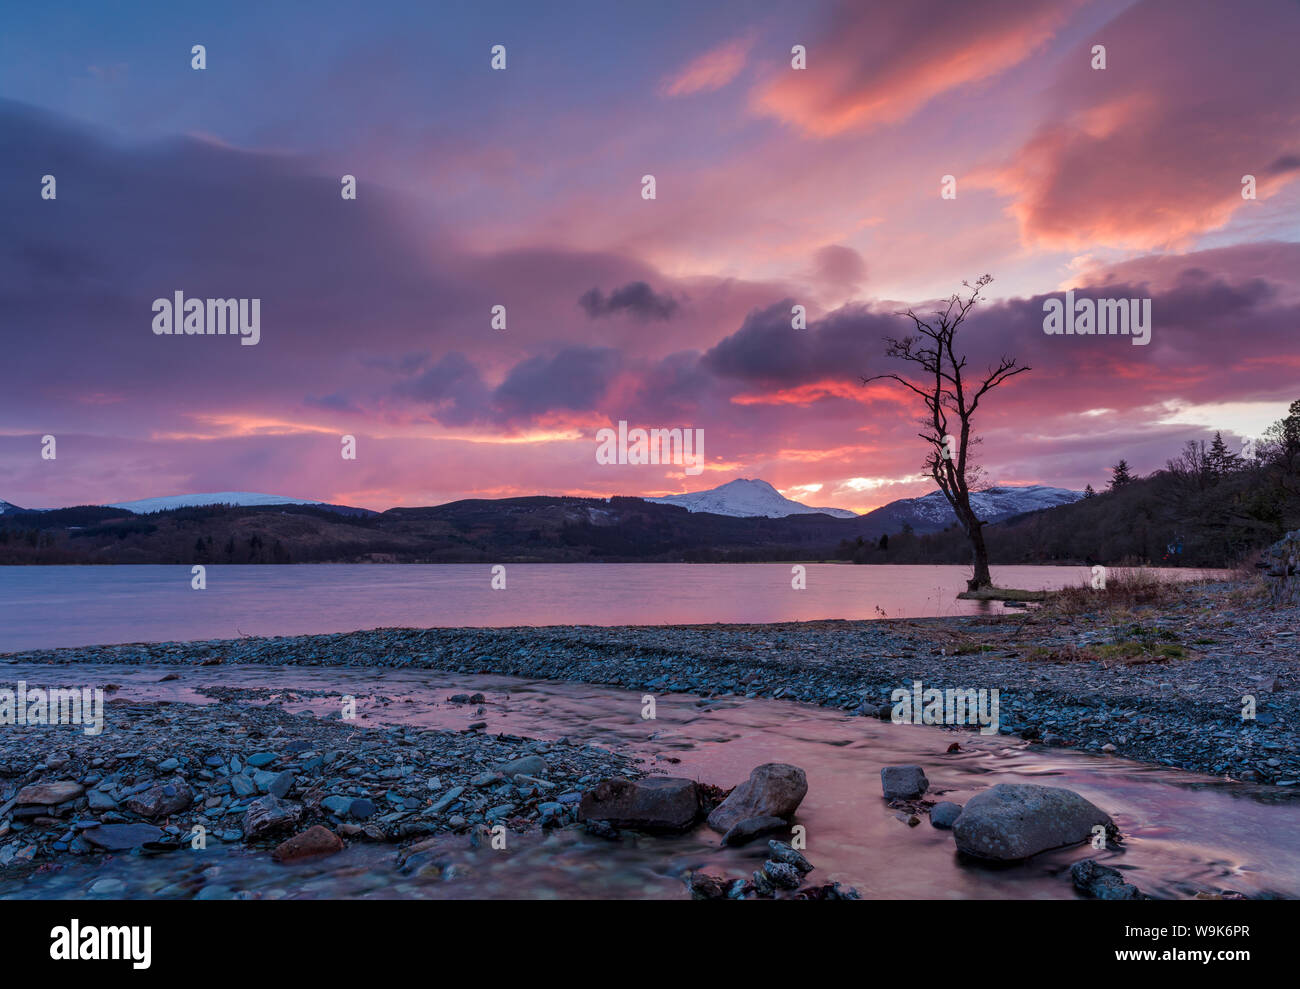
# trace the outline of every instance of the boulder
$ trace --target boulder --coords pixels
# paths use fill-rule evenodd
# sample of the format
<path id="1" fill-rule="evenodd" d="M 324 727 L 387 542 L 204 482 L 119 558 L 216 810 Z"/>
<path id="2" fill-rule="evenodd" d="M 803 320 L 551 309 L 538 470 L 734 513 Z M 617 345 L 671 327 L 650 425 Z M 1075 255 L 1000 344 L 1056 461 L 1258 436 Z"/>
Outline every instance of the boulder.
<path id="1" fill-rule="evenodd" d="M 881 774 L 883 794 L 886 799 L 915 799 L 923 795 L 929 787 L 929 782 L 922 768 L 916 764 L 882 767 Z"/>
<path id="2" fill-rule="evenodd" d="M 721 844 L 725 846 L 734 846 L 744 844 L 764 834 L 788 827 L 787 822 L 781 818 L 773 816 L 762 816 L 745 819 L 736 823 L 723 836 Z"/>
<path id="3" fill-rule="evenodd" d="M 614 829 L 628 829 L 653 832 L 679 832 L 691 828 L 699 815 L 699 800 L 694 780 L 679 778 L 650 778 L 634 781 L 619 777 L 604 781 L 582 795 L 578 810 L 578 820 L 585 822 L 605 821 Z"/>
<path id="4" fill-rule="evenodd" d="M 1110 817 L 1086 799 L 1070 790 L 1031 784 L 998 784 L 968 801 L 953 825 L 953 834 L 958 850 L 971 856 L 1004 861 L 1020 860 L 1050 849 L 1078 843 L 1090 839 L 1097 824 L 1112 830 L 1113 823 Z"/>
<path id="5" fill-rule="evenodd" d="M 182 781 L 177 780 L 154 786 L 127 799 L 125 806 L 130 811 L 146 818 L 158 818 L 179 812 L 189 807 L 193 801 L 193 794 L 189 786 Z"/>
<path id="6" fill-rule="evenodd" d="M 80 836 L 95 848 L 106 851 L 119 851 L 142 847 L 145 843 L 160 841 L 165 837 L 164 832 L 155 826 L 144 824 L 110 824 L 84 830 Z"/>
<path id="7" fill-rule="evenodd" d="M 302 811 L 300 806 L 273 796 L 266 796 L 254 801 L 250 804 L 243 819 L 243 828 L 245 840 L 255 840 L 288 830 L 294 826 L 301 817 Z"/>
<path id="8" fill-rule="evenodd" d="M 963 810 L 962 805 L 949 801 L 944 801 L 936 804 L 930 810 L 930 822 L 933 827 L 940 829 L 951 829 Z"/>
<path id="9" fill-rule="evenodd" d="M 330 830 L 320 825 L 316 825 L 286 840 L 276 847 L 271 855 L 276 862 L 288 862 L 337 853 L 344 849 L 344 841 Z"/>
<path id="10" fill-rule="evenodd" d="M 543 777 L 549 772 L 549 767 L 546 761 L 539 756 L 530 755 L 495 766 L 495 772 L 499 773 L 508 778 L 520 774 Z"/>
<path id="11" fill-rule="evenodd" d="M 82 796 L 85 791 L 80 783 L 69 781 L 32 784 L 21 788 L 14 799 L 16 805 L 31 805 L 54 806 Z"/>
<path id="12" fill-rule="evenodd" d="M 747 780 L 738 785 L 729 795 L 708 817 L 708 825 L 714 830 L 724 834 L 742 821 L 758 817 L 776 817 L 788 822 L 793 816 L 807 792 L 807 783 L 804 771 L 796 766 L 769 762 L 754 769 Z"/>

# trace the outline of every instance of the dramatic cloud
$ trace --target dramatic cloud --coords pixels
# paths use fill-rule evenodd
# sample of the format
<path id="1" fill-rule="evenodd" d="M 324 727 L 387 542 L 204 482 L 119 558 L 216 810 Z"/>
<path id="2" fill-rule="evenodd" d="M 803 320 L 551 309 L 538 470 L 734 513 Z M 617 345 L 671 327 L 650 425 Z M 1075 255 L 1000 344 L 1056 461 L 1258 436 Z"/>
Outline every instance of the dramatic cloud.
<path id="1" fill-rule="evenodd" d="M 872 5 L 850 2 L 837 3 L 823 35 L 810 45 L 807 70 L 781 69 L 754 94 L 755 107 L 813 135 L 824 136 L 901 121 L 941 94 L 995 76 L 1027 58 L 1059 28 L 1078 3 L 1058 0 L 985 0 L 955 4 L 942 0 L 916 0 L 906 4 Z"/>
<path id="2" fill-rule="evenodd" d="M 1258 210 L 1297 174 L 1296 160 L 1300 150 L 1300 73 L 1282 67 L 1295 63 L 1295 38 L 1300 35 L 1300 5 L 1268 2 L 1241 9 L 1205 0 L 1141 0 L 1065 55 L 1045 121 L 989 183 L 1013 200 L 1010 206 L 1029 244 L 1071 249 L 1109 245 L 1143 249 L 1187 245 L 1193 236 L 1225 225 L 1235 214 Z M 1093 70 L 1089 52 L 1093 42 L 1105 42 L 1107 68 Z M 1255 176 L 1257 200 L 1242 199 L 1243 176 Z"/>
<path id="3" fill-rule="evenodd" d="M 571 346 L 549 357 L 537 356 L 514 367 L 495 393 L 495 401 L 507 416 L 539 416 L 552 411 L 589 411 L 595 409 L 598 401 L 608 388 L 621 363 L 621 354 L 613 348 Z"/>
<path id="4" fill-rule="evenodd" d="M 1118 452 L 1144 472 L 1217 425 L 1243 437 L 1300 397 L 1299 77 L 1293 67 L 1300 8 L 1288 0 L 1248 5 L 1111 0 L 864 5 L 815 1 L 800 8 L 730 4 L 688 10 L 646 30 L 643 12 L 611 6 L 597 18 L 564 6 L 530 22 L 530 45 L 512 48 L 509 72 L 491 73 L 477 46 L 453 46 L 430 60 L 420 38 L 497 36 L 497 14 L 478 5 L 377 7 L 363 22 L 300 18 L 271 4 L 259 16 L 259 36 L 301 38 L 302 56 L 285 60 L 240 38 L 242 72 L 192 73 L 146 16 L 90 7 L 52 43 L 37 15 L 6 20 L 6 44 L 32 57 L 0 62 L 0 215 L 0 317 L 6 330 L 0 409 L 0 498 L 30 506 L 121 500 L 189 490 L 262 490 L 374 507 L 535 493 L 659 494 L 753 476 L 854 509 L 924 492 L 913 401 L 898 387 L 861 378 L 903 368 L 884 357 L 885 339 L 911 331 L 899 309 L 924 310 L 978 272 L 993 271 L 995 292 L 962 333 L 973 370 L 1011 354 L 1033 366 L 980 409 L 981 458 L 995 479 L 1097 486 Z M 617 421 L 706 430 L 706 473 L 595 463 L 595 429 Z M 1064 292 L 1152 299 L 1152 341 L 1044 335 L 1042 303 Z M 262 342 L 152 334 L 151 303 L 180 289 L 188 298 L 259 298 Z M 195 12 L 190 33 L 220 37 L 220 13 Z M 39 460 L 40 436 L 58 435 L 58 461 Z M 340 460 L 342 434 L 358 438 L 358 460 Z M 792 43 L 808 46 L 807 69 L 789 67 Z M 958 177 L 958 198 L 939 198 L 942 175 Z M 358 199 L 339 197 L 344 174 L 358 177 Z M 640 198 L 645 173 L 657 175 L 658 198 Z M 57 176 L 58 199 L 40 197 L 44 174 Z M 1107 45 L 1107 68 L 1090 68 L 1096 43 Z M 1257 200 L 1240 197 L 1245 174 L 1255 175 Z"/>
<path id="5" fill-rule="evenodd" d="M 672 318 L 679 308 L 678 302 L 670 296 L 657 294 L 648 283 L 639 281 L 628 284 L 614 290 L 606 295 L 596 288 L 592 288 L 579 299 L 579 304 L 592 319 L 624 312 L 643 319 L 667 320 Z"/>

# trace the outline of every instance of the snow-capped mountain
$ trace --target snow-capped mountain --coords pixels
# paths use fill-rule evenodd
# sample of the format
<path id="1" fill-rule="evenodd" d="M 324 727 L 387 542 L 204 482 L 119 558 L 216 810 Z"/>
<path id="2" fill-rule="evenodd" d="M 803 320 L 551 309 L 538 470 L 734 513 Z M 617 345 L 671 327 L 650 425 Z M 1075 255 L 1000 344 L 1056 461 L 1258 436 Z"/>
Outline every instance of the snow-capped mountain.
<path id="1" fill-rule="evenodd" d="M 644 501 L 676 505 L 692 511 L 736 517 L 762 517 L 777 518 L 800 514 L 824 514 L 839 518 L 857 518 L 856 513 L 843 509 L 811 507 L 784 497 L 770 483 L 757 479 L 738 479 L 709 490 L 678 495 L 644 498 Z"/>
<path id="2" fill-rule="evenodd" d="M 0 516 L 8 512 L 20 512 L 25 510 L 17 506 L 2 500 L 0 500 Z"/>
<path id="3" fill-rule="evenodd" d="M 204 506 L 217 504 L 247 506 L 257 506 L 286 504 L 305 505 L 318 505 L 322 502 L 275 495 L 246 492 L 218 492 L 167 496 L 110 504 L 106 507 L 123 509 L 138 514 L 144 514 L 184 507 Z"/>
<path id="4" fill-rule="evenodd" d="M 1041 485 L 995 487 L 971 493 L 972 506 L 982 521 L 996 522 L 1016 515 L 1075 502 L 1084 497 L 1082 492 Z M 879 524 L 881 533 L 900 531 L 905 523 L 920 534 L 940 531 L 955 522 L 955 517 L 943 493 L 937 490 L 925 496 L 892 502 L 861 517 Z"/>

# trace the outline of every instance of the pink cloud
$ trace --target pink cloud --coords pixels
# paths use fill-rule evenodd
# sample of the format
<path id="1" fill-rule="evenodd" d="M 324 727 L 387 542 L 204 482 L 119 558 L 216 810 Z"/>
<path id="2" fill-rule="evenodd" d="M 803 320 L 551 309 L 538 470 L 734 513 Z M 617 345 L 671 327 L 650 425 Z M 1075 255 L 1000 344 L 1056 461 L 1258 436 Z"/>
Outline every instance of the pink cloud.
<path id="1" fill-rule="evenodd" d="M 754 39 L 749 37 L 730 40 L 700 55 L 676 73 L 664 80 L 663 89 L 666 95 L 674 97 L 718 90 L 732 82 L 745 66 Z"/>
<path id="2" fill-rule="evenodd" d="M 1266 201 L 1300 173 L 1300 76 L 1294 70 L 1294 40 L 1300 33 L 1300 8 L 1288 3 L 1261 3 L 1245 11 L 1215 3 L 1145 0 L 1124 11 L 1066 56 L 1042 124 L 1006 164 L 987 177 L 988 184 L 1015 200 L 1010 207 L 1027 245 L 1059 249 L 1187 247 L 1201 233 L 1224 226 L 1237 211 L 1268 209 Z M 1107 68 L 1093 70 L 1089 51 L 1095 42 L 1106 45 Z M 1256 176 L 1257 200 L 1242 199 L 1242 178 L 1248 174 Z"/>
<path id="3" fill-rule="evenodd" d="M 821 138 L 903 120 L 943 93 L 995 76 L 1021 62 L 1052 37 L 1078 5 L 1078 0 L 999 0 L 954 4 L 940 0 L 919 0 L 910 3 L 880 6 L 851 3 L 839 4 L 823 37 L 808 46 L 808 67 L 798 71 L 786 64 L 756 90 L 751 103 L 758 112 L 771 115 Z"/>

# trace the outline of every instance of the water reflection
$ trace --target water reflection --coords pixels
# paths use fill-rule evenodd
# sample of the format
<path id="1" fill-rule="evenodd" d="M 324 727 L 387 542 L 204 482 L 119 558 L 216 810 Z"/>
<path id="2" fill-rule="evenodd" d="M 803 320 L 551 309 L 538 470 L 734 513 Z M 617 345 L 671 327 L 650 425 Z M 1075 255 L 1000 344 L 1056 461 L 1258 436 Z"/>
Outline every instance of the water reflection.
<path id="1" fill-rule="evenodd" d="M 318 669 L 251 667 L 187 669 L 181 682 L 157 683 L 165 669 L 78 667 L 79 683 L 117 682 L 122 698 L 202 702 L 204 685 L 262 689 L 255 703 L 280 702 L 290 711 L 324 714 L 338 710 L 333 697 L 302 697 L 297 691 L 356 695 L 363 722 L 458 729 L 482 719 L 490 731 L 545 738 L 568 738 L 637 753 L 648 768 L 731 787 L 764 761 L 792 762 L 806 770 L 810 788 L 796 821 L 807 829 L 807 856 L 816 867 L 809 880 L 854 885 L 866 896 L 889 898 L 1071 898 L 1068 865 L 1089 854 L 1122 869 L 1146 894 L 1181 898 L 1226 888 L 1252 895 L 1300 896 L 1300 801 L 1273 789 L 1226 783 L 1194 774 L 964 732 L 885 723 L 791 702 L 735 699 L 705 702 L 687 695 L 659 695 L 655 721 L 641 720 L 641 693 L 591 685 L 420 670 Z M 112 859 L 97 867 L 84 863 L 22 882 L 0 876 L 0 896 L 181 896 L 370 897 L 678 898 L 684 895 L 681 877 L 692 868 L 739 878 L 762 864 L 764 845 L 721 850 L 714 833 L 703 827 L 683 838 L 634 836 L 613 844 L 575 831 L 511 837 L 509 851 L 470 848 L 466 836 L 447 836 L 408 873 L 398 872 L 394 847 L 358 844 L 326 860 L 286 866 L 271 864 L 268 854 L 213 844 L 206 852 Z M 1072 788 L 1113 815 L 1127 839 L 1122 853 L 1096 853 L 1085 847 L 1045 853 L 1027 863 L 1002 868 L 962 861 L 949 834 L 927 824 L 911 827 L 880 799 L 880 767 L 915 762 L 925 767 L 934 795 L 959 802 L 998 782 L 1033 782 Z M 11 677 L 55 686 L 66 670 L 12 667 Z M 450 694 L 485 693 L 485 710 L 445 702 Z"/>

